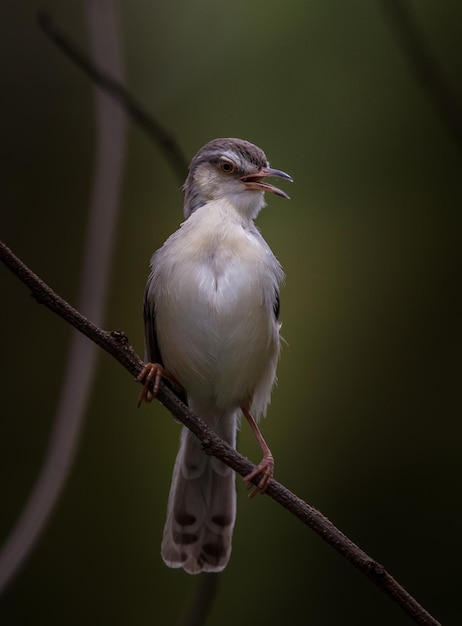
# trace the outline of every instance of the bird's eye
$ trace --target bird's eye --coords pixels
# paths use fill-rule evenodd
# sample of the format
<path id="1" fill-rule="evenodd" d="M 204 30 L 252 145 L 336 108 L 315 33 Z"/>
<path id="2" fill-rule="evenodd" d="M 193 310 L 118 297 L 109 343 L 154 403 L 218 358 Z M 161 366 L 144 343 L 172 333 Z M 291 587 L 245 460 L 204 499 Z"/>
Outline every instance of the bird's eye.
<path id="1" fill-rule="evenodd" d="M 235 165 L 230 161 L 229 160 L 221 159 L 219 162 L 219 167 L 222 172 L 229 174 L 229 173 L 233 173 L 235 169 Z"/>

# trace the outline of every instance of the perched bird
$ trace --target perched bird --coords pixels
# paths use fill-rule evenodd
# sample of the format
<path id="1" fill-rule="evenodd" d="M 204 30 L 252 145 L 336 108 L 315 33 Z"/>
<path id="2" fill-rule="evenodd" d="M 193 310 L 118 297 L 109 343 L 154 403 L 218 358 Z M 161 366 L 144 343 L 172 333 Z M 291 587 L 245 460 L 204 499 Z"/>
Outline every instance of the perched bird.
<path id="1" fill-rule="evenodd" d="M 208 142 L 192 160 L 184 187 L 184 222 L 152 257 L 150 275 L 146 286 L 144 306 L 146 364 L 138 379 L 145 384 L 140 398 L 149 401 L 154 397 L 149 388 L 152 380 L 157 388 L 161 377 L 166 377 L 183 393 L 191 410 L 232 446 L 236 447 L 236 434 L 241 414 L 245 416 L 257 438 L 263 453 L 263 460 L 245 480 L 250 488 L 252 480 L 259 476 L 257 491 L 264 492 L 272 476 L 274 464 L 272 455 L 255 421 L 266 411 L 275 377 L 280 348 L 279 287 L 284 275 L 280 265 L 253 222 L 265 204 L 264 195 L 266 191 L 287 198 L 287 194 L 267 182 L 267 177 L 277 177 L 292 181 L 288 174 L 271 168 L 263 150 L 243 139 L 224 138 Z M 182 567 L 189 573 L 221 571 L 228 563 L 236 511 L 235 473 L 219 460 L 204 453 L 198 439 L 184 427 L 174 468 L 161 551 L 165 563 L 172 568 Z"/>

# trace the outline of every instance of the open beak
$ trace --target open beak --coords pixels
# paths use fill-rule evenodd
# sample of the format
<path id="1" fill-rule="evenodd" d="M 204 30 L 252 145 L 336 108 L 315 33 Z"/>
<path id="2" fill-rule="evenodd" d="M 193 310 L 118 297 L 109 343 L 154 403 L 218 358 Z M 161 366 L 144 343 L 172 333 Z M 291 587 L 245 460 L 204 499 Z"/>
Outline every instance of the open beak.
<path id="1" fill-rule="evenodd" d="M 285 198 L 290 200 L 290 198 L 285 192 L 270 184 L 262 181 L 263 178 L 268 177 L 277 177 L 285 179 L 293 183 L 293 179 L 285 172 L 267 167 L 264 167 L 252 174 L 242 177 L 241 180 L 245 185 L 247 189 L 258 191 L 270 192 Z"/>

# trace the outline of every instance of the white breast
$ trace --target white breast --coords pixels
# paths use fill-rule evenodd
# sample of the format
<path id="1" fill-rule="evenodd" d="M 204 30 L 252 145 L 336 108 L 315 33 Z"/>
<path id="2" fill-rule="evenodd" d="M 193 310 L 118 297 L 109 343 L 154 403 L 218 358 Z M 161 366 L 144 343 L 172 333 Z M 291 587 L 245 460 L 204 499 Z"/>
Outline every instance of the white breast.
<path id="1" fill-rule="evenodd" d="M 279 326 L 273 312 L 275 292 L 283 275 L 279 263 L 251 221 L 246 223 L 226 205 L 211 203 L 196 211 L 153 257 L 150 295 L 155 303 L 157 338 L 165 367 L 177 378 L 190 396 L 207 399 L 222 409 L 235 408 L 249 398 L 254 398 L 253 408 L 257 414 L 265 410 L 274 379 L 279 350 Z"/>

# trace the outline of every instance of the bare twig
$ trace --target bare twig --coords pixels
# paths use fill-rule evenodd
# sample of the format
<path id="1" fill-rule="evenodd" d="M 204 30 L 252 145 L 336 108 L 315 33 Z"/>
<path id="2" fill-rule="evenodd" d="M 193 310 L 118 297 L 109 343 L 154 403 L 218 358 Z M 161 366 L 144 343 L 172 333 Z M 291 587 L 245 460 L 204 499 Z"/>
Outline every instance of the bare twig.
<path id="1" fill-rule="evenodd" d="M 219 584 L 222 575 L 219 573 L 203 573 L 198 576 L 194 577 L 193 587 L 190 596 L 186 601 L 178 622 L 178 626 L 203 626 L 209 614 L 216 596 L 218 592 Z"/>
<path id="2" fill-rule="evenodd" d="M 406 0 L 382 0 L 382 4 L 392 23 L 402 49 L 418 79 L 426 91 L 440 118 L 461 151 L 462 151 L 462 107 L 461 98 L 451 83 L 437 57 L 431 48 L 423 33 L 418 27 L 411 10 L 410 3 Z"/>
<path id="3" fill-rule="evenodd" d="M 179 145 L 174 139 L 153 116 L 148 113 L 142 106 L 127 90 L 123 85 L 105 72 L 102 68 L 95 65 L 81 49 L 61 30 L 56 26 L 48 13 L 42 11 L 38 16 L 38 24 L 42 30 L 58 48 L 95 82 L 99 87 L 107 92 L 125 111 L 129 116 L 146 134 L 156 145 L 160 146 L 164 155 L 177 175 L 181 185 L 188 174 L 188 161 Z"/>
<path id="4" fill-rule="evenodd" d="M 63 490 L 72 467 L 95 373 L 98 353 L 96 345 L 85 340 L 81 333 L 73 332 L 62 385 L 44 462 L 31 493 L 18 519 L 0 551 L 0 593 L 7 588 L 31 552 L 46 525 Z M 125 152 L 126 116 L 117 104 L 95 86 L 96 115 L 95 170 L 78 300 L 80 309 L 97 323 L 102 323 L 109 282 L 112 254 L 114 246 Z M 113 0 L 88 0 L 86 8 L 93 59 L 118 79 L 122 79 L 122 68 Z"/>
<path id="5" fill-rule="evenodd" d="M 434 618 L 378 563 L 357 546 L 317 510 L 306 503 L 275 480 L 272 480 L 266 493 L 313 530 L 325 541 L 372 581 L 395 602 L 418 624 L 425 626 L 440 626 L 438 621 Z M 111 333 L 101 329 L 89 321 L 54 292 L 21 261 L 12 252 L 6 245 L 0 242 L 0 260 L 31 289 L 36 299 L 76 328 L 118 360 L 133 376 L 137 376 L 141 370 L 143 363 L 131 348 L 122 333 Z M 165 385 L 161 384 L 158 398 L 167 409 L 199 438 L 205 451 L 219 459 L 243 476 L 249 474 L 254 468 L 253 464 L 222 440 L 199 418 L 192 413 Z"/>

